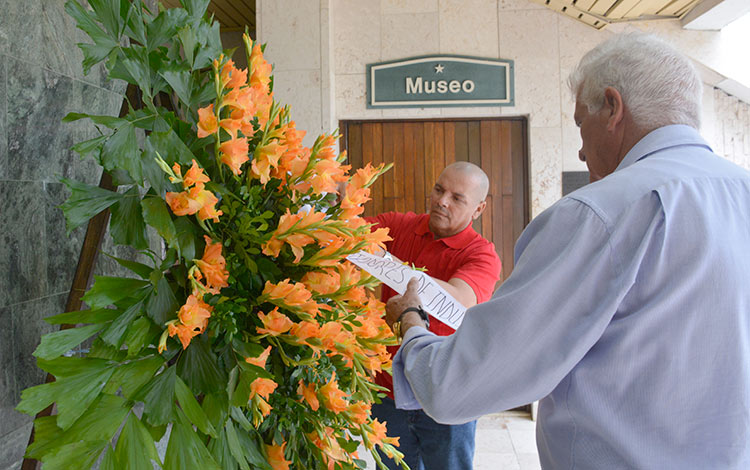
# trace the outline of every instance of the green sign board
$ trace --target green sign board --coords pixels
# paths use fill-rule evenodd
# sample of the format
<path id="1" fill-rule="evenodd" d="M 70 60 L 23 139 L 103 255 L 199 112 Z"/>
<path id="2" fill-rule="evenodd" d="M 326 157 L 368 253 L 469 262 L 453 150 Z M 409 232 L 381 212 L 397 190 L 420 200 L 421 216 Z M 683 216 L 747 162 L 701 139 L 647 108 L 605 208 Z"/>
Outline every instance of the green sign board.
<path id="1" fill-rule="evenodd" d="M 367 65 L 367 108 L 433 107 L 462 106 L 514 106 L 513 60 L 508 60 L 446 55 L 434 55 L 398 60 Z"/>

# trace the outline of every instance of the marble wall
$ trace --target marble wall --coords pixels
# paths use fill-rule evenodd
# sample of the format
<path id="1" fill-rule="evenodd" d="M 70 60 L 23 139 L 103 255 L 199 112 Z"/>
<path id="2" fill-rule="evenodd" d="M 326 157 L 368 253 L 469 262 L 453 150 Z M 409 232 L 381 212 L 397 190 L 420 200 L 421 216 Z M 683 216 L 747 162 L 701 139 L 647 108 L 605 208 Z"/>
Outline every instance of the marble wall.
<path id="1" fill-rule="evenodd" d="M 122 101 L 123 83 L 107 81 L 98 66 L 84 77 L 80 64 L 83 57 L 75 44 L 86 39 L 64 11 L 64 0 L 0 0 L 0 147 L 0 217 L 3 227 L 0 236 L 0 339 L 0 470 L 18 469 L 30 434 L 31 418 L 14 411 L 22 389 L 43 382 L 45 374 L 37 368 L 32 355 L 42 334 L 53 331 L 53 327 L 43 322 L 43 318 L 63 311 L 86 228 L 78 229 L 66 237 L 64 219 L 58 207 L 69 194 L 59 178 L 73 178 L 97 185 L 101 174 L 98 166 L 90 160 L 81 161 L 69 148 L 78 141 L 94 137 L 96 132 L 88 122 L 65 124 L 60 121 L 70 111 L 98 114 L 117 114 Z M 111 271 L 111 265 L 105 262 L 98 270 Z"/>

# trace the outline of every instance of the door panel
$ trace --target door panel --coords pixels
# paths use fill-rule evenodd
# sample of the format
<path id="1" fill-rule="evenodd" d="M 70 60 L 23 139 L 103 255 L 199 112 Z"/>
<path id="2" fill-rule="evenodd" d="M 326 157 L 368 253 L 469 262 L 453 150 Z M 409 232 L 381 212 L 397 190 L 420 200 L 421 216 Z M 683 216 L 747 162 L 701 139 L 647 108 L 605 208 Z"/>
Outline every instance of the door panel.
<path id="1" fill-rule="evenodd" d="M 513 245 L 529 220 L 526 121 L 522 118 L 503 119 L 462 119 L 439 121 L 341 121 L 342 148 L 348 151 L 349 164 L 354 168 L 361 168 L 369 162 L 374 166 L 384 163 L 393 163 L 394 167 L 373 184 L 371 193 L 372 201 L 366 205 L 364 215 L 368 216 L 387 211 L 411 211 L 422 213 L 427 211 L 429 194 L 440 172 L 448 165 L 456 161 L 469 161 L 483 168 L 491 179 L 486 210 L 474 224 L 475 230 L 494 243 L 503 264 L 502 280 L 507 279 L 513 267 Z"/>

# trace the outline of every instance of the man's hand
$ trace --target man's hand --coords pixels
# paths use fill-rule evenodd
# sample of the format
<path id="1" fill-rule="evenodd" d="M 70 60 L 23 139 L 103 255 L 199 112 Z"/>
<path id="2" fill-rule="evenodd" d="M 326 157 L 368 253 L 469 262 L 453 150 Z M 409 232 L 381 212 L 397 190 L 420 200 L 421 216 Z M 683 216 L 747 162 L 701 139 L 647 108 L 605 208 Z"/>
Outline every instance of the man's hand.
<path id="1" fill-rule="evenodd" d="M 386 322 L 391 327 L 399 318 L 404 310 L 410 307 L 419 307 L 421 303 L 417 292 L 419 283 L 417 278 L 412 278 L 407 285 L 407 289 L 403 295 L 397 295 L 389 299 L 386 305 Z M 401 323 L 401 336 L 405 335 L 407 330 L 413 326 L 420 326 L 425 327 L 426 325 L 417 312 L 412 311 L 403 316 Z"/>

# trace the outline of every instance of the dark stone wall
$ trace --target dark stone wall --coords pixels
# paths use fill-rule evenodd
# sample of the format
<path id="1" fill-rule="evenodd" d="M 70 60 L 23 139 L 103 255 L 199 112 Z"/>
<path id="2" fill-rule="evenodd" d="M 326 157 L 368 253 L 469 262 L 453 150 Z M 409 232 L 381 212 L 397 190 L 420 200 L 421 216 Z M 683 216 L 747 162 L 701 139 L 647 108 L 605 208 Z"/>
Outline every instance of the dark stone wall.
<path id="1" fill-rule="evenodd" d="M 73 143 L 98 135 L 96 130 L 87 120 L 65 125 L 60 120 L 70 111 L 98 114 L 118 114 L 125 84 L 105 80 L 102 66 L 96 67 L 85 77 L 81 69 L 82 54 L 75 44 L 88 41 L 64 10 L 64 0 L 0 0 L 0 225 L 0 386 L 0 470 L 19 469 L 30 431 L 31 418 L 14 410 L 23 389 L 43 382 L 45 373 L 37 368 L 32 353 L 38 344 L 41 335 L 55 330 L 43 318 L 63 311 L 85 232 L 85 226 L 66 236 L 63 215 L 57 207 L 68 197 L 68 189 L 58 181 L 62 176 L 98 185 L 101 169 L 91 160 L 82 160 L 69 148 Z M 101 260 L 98 272 L 112 272 L 112 260 Z"/>

